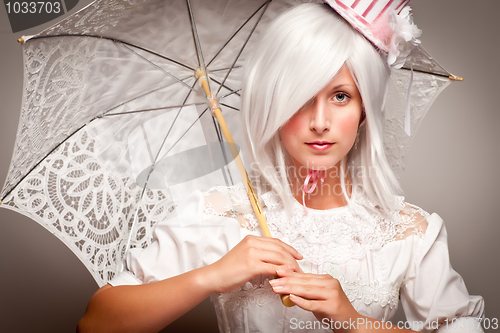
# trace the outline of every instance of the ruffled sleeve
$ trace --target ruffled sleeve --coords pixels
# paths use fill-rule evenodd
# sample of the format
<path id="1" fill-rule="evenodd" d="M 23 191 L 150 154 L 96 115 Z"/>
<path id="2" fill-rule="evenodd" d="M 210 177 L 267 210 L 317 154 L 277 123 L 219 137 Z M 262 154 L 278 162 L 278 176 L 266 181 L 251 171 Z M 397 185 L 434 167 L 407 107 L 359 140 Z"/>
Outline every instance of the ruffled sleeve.
<path id="1" fill-rule="evenodd" d="M 460 275 L 452 269 L 449 257 L 446 229 L 441 218 L 437 214 L 432 214 L 427 219 L 428 224 L 424 237 L 417 242 L 412 263 L 407 272 L 401 288 L 401 300 L 408 322 L 413 325 L 413 329 L 424 332 L 431 332 L 435 331 L 440 333 L 449 332 L 483 332 L 478 318 L 482 318 L 485 305 L 481 296 L 470 296 Z"/>
<path id="2" fill-rule="evenodd" d="M 175 210 L 175 216 L 167 220 L 159 222 L 155 228 L 151 245 L 144 249 L 131 249 L 126 256 L 126 270 L 116 275 L 109 283 L 114 286 L 121 285 L 133 285 L 163 280 L 212 263 L 218 260 L 240 241 L 241 235 L 238 221 L 223 214 L 206 215 L 206 197 L 199 191 L 195 191 L 180 204 Z M 218 199 L 217 204 L 222 204 Z"/>

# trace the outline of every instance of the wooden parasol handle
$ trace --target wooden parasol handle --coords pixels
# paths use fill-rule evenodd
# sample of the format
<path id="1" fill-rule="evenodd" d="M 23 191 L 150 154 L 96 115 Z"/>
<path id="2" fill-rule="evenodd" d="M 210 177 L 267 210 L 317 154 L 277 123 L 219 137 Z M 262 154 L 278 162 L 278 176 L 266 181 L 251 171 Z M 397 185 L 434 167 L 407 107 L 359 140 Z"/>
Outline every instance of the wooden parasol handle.
<path id="1" fill-rule="evenodd" d="M 263 234 L 266 238 L 271 236 L 266 220 L 254 189 L 251 183 L 234 141 L 223 116 L 219 105 L 215 97 L 210 90 L 207 82 L 207 78 L 205 74 L 202 70 L 198 69 L 196 72 L 196 77 L 201 87 L 203 88 L 206 95 L 209 100 L 210 106 L 213 114 L 216 118 L 221 128 L 221 130 L 227 142 L 230 143 L 230 149 L 241 177 L 245 185 L 249 199 Z M 296 305 L 290 300 L 289 295 L 281 295 L 282 302 L 285 306 L 290 307 Z"/>

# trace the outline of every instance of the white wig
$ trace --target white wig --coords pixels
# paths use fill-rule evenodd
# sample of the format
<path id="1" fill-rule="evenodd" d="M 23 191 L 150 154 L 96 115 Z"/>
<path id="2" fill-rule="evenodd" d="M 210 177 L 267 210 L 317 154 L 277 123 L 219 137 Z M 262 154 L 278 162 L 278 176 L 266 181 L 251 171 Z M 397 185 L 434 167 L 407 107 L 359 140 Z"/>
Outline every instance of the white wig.
<path id="1" fill-rule="evenodd" d="M 320 91 L 337 75 L 344 65 L 348 67 L 361 95 L 366 116 L 365 120 L 361 126 L 358 149 L 352 149 L 343 161 L 340 174 L 342 182 L 345 174 L 349 174 L 354 189 L 361 189 L 368 199 L 384 210 L 395 208 L 394 196 L 399 190 L 399 184 L 386 159 L 382 141 L 381 111 L 384 89 L 389 76 L 389 70 L 381 54 L 358 32 L 354 29 L 331 8 L 323 4 L 303 4 L 292 9 L 275 19 L 267 29 L 246 65 L 242 99 L 242 113 L 246 135 L 250 150 L 250 156 L 253 161 L 251 175 L 260 191 L 273 190 L 280 196 L 286 208 L 290 208 L 294 199 L 291 194 L 287 170 L 290 165 L 290 158 L 280 140 L 278 131 L 300 108 Z M 347 196 L 344 182 L 342 183 L 343 194 Z"/>

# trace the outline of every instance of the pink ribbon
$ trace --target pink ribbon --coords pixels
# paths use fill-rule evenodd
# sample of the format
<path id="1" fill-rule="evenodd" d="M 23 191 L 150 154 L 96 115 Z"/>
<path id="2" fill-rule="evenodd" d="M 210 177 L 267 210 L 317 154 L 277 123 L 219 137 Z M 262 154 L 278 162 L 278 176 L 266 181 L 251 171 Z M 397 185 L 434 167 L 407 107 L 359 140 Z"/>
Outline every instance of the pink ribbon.
<path id="1" fill-rule="evenodd" d="M 307 208 L 305 204 L 305 194 L 307 193 L 309 194 L 313 192 L 317 185 L 318 178 L 319 180 L 320 178 L 323 183 L 326 175 L 326 170 L 310 170 L 305 180 L 303 187 L 303 203 L 304 211 L 307 216 L 308 213 Z M 312 184 L 309 189 L 308 186 L 309 184 Z"/>

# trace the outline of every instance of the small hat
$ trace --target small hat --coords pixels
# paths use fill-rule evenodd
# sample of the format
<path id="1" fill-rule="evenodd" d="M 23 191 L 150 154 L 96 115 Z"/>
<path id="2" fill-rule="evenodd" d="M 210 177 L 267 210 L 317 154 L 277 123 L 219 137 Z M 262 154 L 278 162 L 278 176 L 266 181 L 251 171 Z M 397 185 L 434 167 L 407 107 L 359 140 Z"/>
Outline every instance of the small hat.
<path id="1" fill-rule="evenodd" d="M 421 32 L 413 22 L 409 5 L 410 0 L 323 0 L 357 30 L 367 38 L 376 48 L 384 52 L 387 56 L 387 62 L 391 69 L 391 74 L 385 90 L 384 103 L 382 107 L 384 114 L 384 146 L 388 160 L 393 170 L 398 174 L 404 169 L 404 160 L 407 155 L 416 131 L 422 119 L 439 93 L 453 80 L 462 80 L 462 78 L 453 75 L 436 62 L 434 58 L 428 54 L 422 46 L 419 39 Z"/>
<path id="2" fill-rule="evenodd" d="M 323 0 L 335 10 L 356 29 L 375 45 L 379 49 L 388 54 L 388 64 L 394 67 L 399 68 L 403 66 L 406 59 L 414 47 L 420 44 L 418 38 L 422 32 L 413 23 L 408 4 L 411 0 Z"/>

